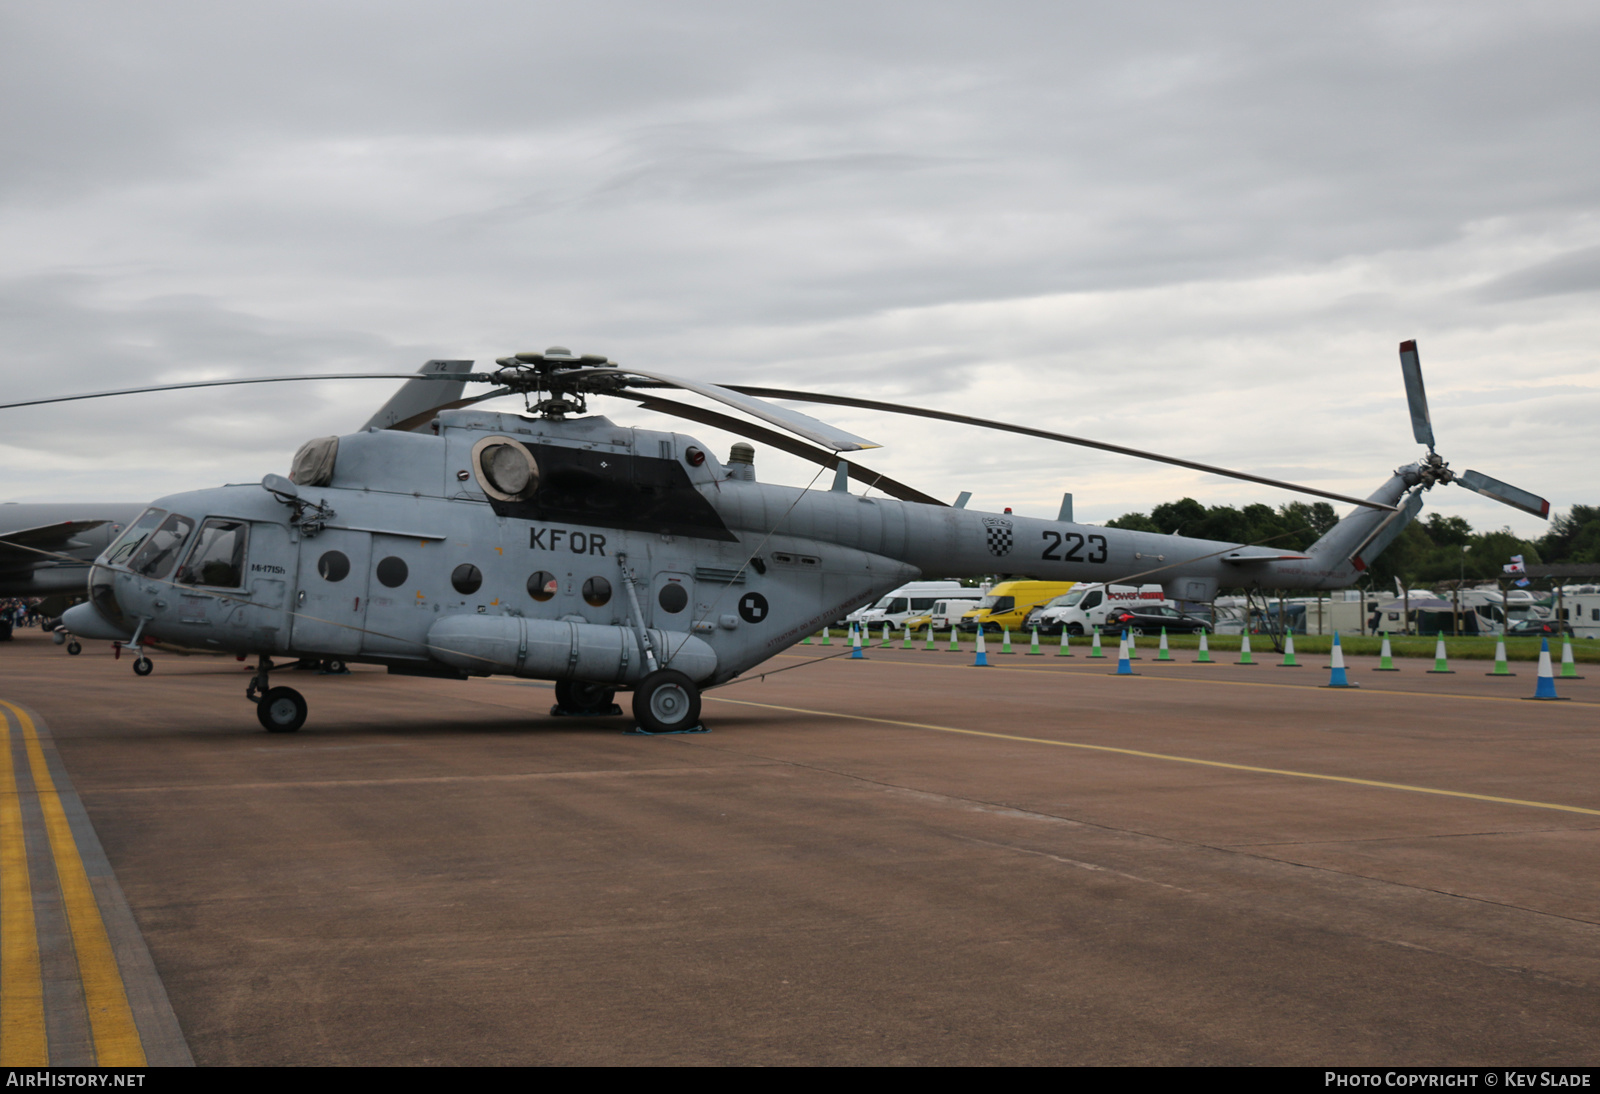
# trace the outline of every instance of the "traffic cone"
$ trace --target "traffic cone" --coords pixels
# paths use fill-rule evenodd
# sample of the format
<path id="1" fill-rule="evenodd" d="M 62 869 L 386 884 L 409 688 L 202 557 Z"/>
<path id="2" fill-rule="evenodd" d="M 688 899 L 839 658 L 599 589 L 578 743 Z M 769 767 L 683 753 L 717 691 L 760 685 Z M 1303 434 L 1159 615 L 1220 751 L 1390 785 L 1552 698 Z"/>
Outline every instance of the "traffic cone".
<path id="1" fill-rule="evenodd" d="M 862 648 L 861 634 L 859 629 L 852 628 L 851 632 L 852 640 L 852 650 L 850 656 L 851 659 L 864 659 L 864 654 Z"/>
<path id="2" fill-rule="evenodd" d="M 988 662 L 986 652 L 986 647 L 983 627 L 980 626 L 977 633 L 976 649 L 975 656 L 974 667 L 988 667 Z"/>
<path id="3" fill-rule="evenodd" d="M 820 645 L 825 646 L 831 645 L 830 633 L 828 627 L 824 627 L 822 631 L 822 637 Z"/>
<path id="4" fill-rule="evenodd" d="M 892 632 L 891 627 L 886 621 L 883 627 L 882 641 L 879 648 L 888 648 L 892 643 Z"/>
<path id="5" fill-rule="evenodd" d="M 1091 650 L 1087 657 L 1093 659 L 1105 659 L 1105 654 L 1101 646 L 1101 637 L 1099 627 L 1093 627 L 1093 637 Z"/>
<path id="6" fill-rule="evenodd" d="M 1492 676 L 1515 676 L 1516 674 L 1509 671 L 1505 643 L 1503 637 L 1497 640 L 1494 669 L 1485 675 Z"/>
<path id="7" fill-rule="evenodd" d="M 813 644 L 811 636 L 807 635 L 800 644 L 807 645 Z"/>
<path id="8" fill-rule="evenodd" d="M 1195 663 L 1212 664 L 1217 664 L 1212 658 L 1209 650 L 1207 633 L 1203 629 L 1200 634 L 1198 654 Z"/>
<path id="9" fill-rule="evenodd" d="M 1032 640 L 1028 655 L 1033 656 L 1041 656 L 1042 652 L 1039 641 L 1038 628 L 1034 627 L 1032 631 Z"/>
<path id="10" fill-rule="evenodd" d="M 1285 646 L 1284 659 L 1279 667 L 1303 667 L 1297 662 L 1294 649 L 1292 633 L 1285 633 Z"/>
<path id="11" fill-rule="evenodd" d="M 1128 650 L 1128 656 L 1130 660 L 1137 660 L 1141 659 L 1137 646 L 1137 638 L 1129 631 L 1125 630 L 1124 634 L 1126 638 Z"/>
<path id="12" fill-rule="evenodd" d="M 910 624 L 906 624 L 903 631 L 902 649 L 908 649 L 912 648 Z"/>
<path id="13" fill-rule="evenodd" d="M 1561 679 L 1582 679 L 1583 677 L 1577 674 L 1571 642 L 1569 637 L 1563 635 L 1563 643 L 1561 667 Z"/>
<path id="14" fill-rule="evenodd" d="M 1122 633 L 1116 675 L 1134 675 L 1131 665 L 1129 646 L 1130 648 L 1132 641 L 1126 630 Z"/>
<path id="15" fill-rule="evenodd" d="M 1535 695 L 1531 697 L 1525 697 L 1532 700 L 1563 701 L 1556 693 L 1548 643 L 1548 639 L 1541 639 L 1541 651 L 1538 669 L 1538 676 Z"/>
<path id="16" fill-rule="evenodd" d="M 1070 640 L 1068 632 L 1065 627 L 1062 628 L 1057 656 L 1068 657 L 1074 656 L 1070 647 Z"/>
<path id="17" fill-rule="evenodd" d="M 933 621 L 930 617 L 927 626 L 927 632 L 924 651 L 933 651 L 936 649 L 935 642 L 935 633 Z"/>
<path id="18" fill-rule="evenodd" d="M 959 635 L 959 631 L 955 624 L 952 622 L 950 634 L 950 643 L 948 648 L 948 652 L 960 652 Z"/>
<path id="19" fill-rule="evenodd" d="M 1361 685 L 1352 683 L 1348 680 L 1342 650 L 1339 633 L 1335 630 L 1332 648 L 1332 659 L 1329 683 L 1323 686 L 1329 688 L 1357 688 Z"/>
<path id="20" fill-rule="evenodd" d="M 1436 644 L 1435 659 L 1436 663 L 1434 669 L 1427 671 L 1431 674 L 1453 674 L 1454 670 L 1448 668 L 1445 643 L 1443 638 L 1439 637 Z"/>
<path id="21" fill-rule="evenodd" d="M 1393 660 L 1390 640 L 1387 632 L 1383 632 L 1382 642 L 1380 654 L 1380 665 L 1372 671 L 1400 671 L 1393 665 Z"/>
<path id="22" fill-rule="evenodd" d="M 1003 628 L 1003 643 L 1001 653 L 1009 655 L 1014 653 L 1009 634 L 1009 627 Z"/>
<path id="23" fill-rule="evenodd" d="M 1170 661 L 1174 660 L 1171 655 L 1168 644 L 1167 632 L 1164 627 L 1161 629 L 1159 649 L 1157 659 L 1159 661 Z"/>
<path id="24" fill-rule="evenodd" d="M 1257 663 L 1252 660 L 1248 630 L 1241 635 L 1241 642 L 1240 659 L 1236 664 L 1245 665 L 1253 665 Z"/>

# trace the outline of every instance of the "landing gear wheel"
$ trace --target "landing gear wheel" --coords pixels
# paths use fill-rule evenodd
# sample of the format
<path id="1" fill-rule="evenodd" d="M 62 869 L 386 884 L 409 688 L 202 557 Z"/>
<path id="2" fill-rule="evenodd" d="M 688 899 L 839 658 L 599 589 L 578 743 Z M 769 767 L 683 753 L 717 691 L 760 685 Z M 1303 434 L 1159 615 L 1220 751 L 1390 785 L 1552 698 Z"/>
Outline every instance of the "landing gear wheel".
<path id="1" fill-rule="evenodd" d="M 146 657 L 141 656 L 134 662 L 132 667 L 135 674 L 142 677 L 150 675 L 153 670 L 153 663 Z"/>
<path id="2" fill-rule="evenodd" d="M 75 656 L 82 652 L 81 644 L 75 640 L 73 640 L 67 643 L 66 649 L 68 654 Z"/>
<path id="3" fill-rule="evenodd" d="M 298 731 L 306 720 L 308 709 L 307 703 L 300 693 L 289 687 L 274 687 L 267 691 L 257 703 L 257 719 L 268 732 L 279 733 L 290 733 Z"/>
<path id="4" fill-rule="evenodd" d="M 343 660 L 333 659 L 322 662 L 321 669 L 322 674 L 348 674 L 348 669 Z"/>
<path id="5" fill-rule="evenodd" d="M 597 683 L 578 681 L 558 681 L 555 686 L 557 710 L 566 714 L 599 715 L 614 713 L 615 689 Z"/>
<path id="6" fill-rule="evenodd" d="M 699 724 L 701 708 L 700 691 L 686 675 L 675 670 L 661 669 L 648 675 L 635 689 L 632 704 L 633 713 L 641 728 L 652 733 L 676 732 L 693 728 Z"/>

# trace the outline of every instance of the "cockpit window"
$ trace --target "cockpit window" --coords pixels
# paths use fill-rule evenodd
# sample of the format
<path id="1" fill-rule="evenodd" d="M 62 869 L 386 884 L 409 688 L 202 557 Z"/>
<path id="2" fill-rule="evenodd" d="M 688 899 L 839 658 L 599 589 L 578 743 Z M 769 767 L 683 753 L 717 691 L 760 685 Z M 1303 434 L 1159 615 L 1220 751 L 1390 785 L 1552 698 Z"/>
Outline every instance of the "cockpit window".
<path id="1" fill-rule="evenodd" d="M 115 566 L 125 564 L 144 542 L 166 514 L 164 510 L 151 507 L 137 521 L 126 529 L 122 535 L 107 551 L 103 559 L 106 564 Z"/>
<path id="2" fill-rule="evenodd" d="M 247 524 L 239 520 L 212 518 L 205 521 L 185 564 L 179 571 L 176 580 L 181 584 L 226 588 L 237 588 L 243 586 L 247 536 Z"/>
<path id="3" fill-rule="evenodd" d="M 163 579 L 171 572 L 184 544 L 194 528 L 194 522 L 189 518 L 173 513 L 151 534 L 133 557 L 129 567 L 135 572 L 148 578 Z"/>

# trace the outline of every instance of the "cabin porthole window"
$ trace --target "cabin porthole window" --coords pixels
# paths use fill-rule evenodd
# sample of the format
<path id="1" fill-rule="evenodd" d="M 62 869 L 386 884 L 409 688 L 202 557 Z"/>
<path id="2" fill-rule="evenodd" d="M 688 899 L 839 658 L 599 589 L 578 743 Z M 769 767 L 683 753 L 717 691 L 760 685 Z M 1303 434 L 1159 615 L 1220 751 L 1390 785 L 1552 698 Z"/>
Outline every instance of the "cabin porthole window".
<path id="1" fill-rule="evenodd" d="M 469 595 L 478 591 L 482 584 L 482 574 L 477 566 L 467 563 L 463 563 L 454 569 L 451 576 L 452 585 L 457 592 L 464 595 Z"/>
<path id="2" fill-rule="evenodd" d="M 586 603 L 594 607 L 599 607 L 608 603 L 611 597 L 612 588 L 608 580 L 602 577 L 591 577 L 585 581 L 582 590 L 582 594 Z"/>
<path id="3" fill-rule="evenodd" d="M 663 610 L 669 613 L 674 614 L 681 612 L 688 604 L 688 594 L 681 584 L 670 582 L 662 586 L 658 594 L 658 603 Z"/>
<path id="4" fill-rule="evenodd" d="M 559 587 L 557 579 L 553 574 L 545 571 L 538 571 L 531 575 L 527 583 L 527 590 L 530 597 L 536 601 L 543 602 L 548 601 L 556 595 Z"/>
<path id="5" fill-rule="evenodd" d="M 323 580 L 333 583 L 341 581 L 350 573 L 350 563 L 348 558 L 343 552 L 332 550 L 323 554 L 319 559 L 317 565 L 317 573 Z"/>
<path id="6" fill-rule="evenodd" d="M 396 556 L 389 556 L 379 562 L 376 569 L 376 575 L 381 584 L 390 588 L 400 587 L 406 580 L 410 570 L 404 560 Z"/>

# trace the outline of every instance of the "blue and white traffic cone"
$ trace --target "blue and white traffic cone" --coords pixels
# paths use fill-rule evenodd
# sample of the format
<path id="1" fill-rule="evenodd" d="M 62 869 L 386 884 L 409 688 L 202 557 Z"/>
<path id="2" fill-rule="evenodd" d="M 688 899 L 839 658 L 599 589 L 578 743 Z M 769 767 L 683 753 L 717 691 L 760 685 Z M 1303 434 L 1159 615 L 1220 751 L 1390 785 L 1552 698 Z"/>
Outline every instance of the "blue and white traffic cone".
<path id="1" fill-rule="evenodd" d="M 1352 683 L 1348 680 L 1339 633 L 1335 630 L 1333 640 L 1331 662 L 1330 682 L 1323 687 L 1334 688 L 1356 688 L 1361 685 Z"/>
<path id="2" fill-rule="evenodd" d="M 1131 665 L 1129 651 L 1130 639 L 1128 633 L 1124 629 L 1121 639 L 1116 675 L 1134 675 Z"/>
<path id="3" fill-rule="evenodd" d="M 860 630 L 856 628 L 852 628 L 851 632 L 852 640 L 852 650 L 850 656 L 851 659 L 864 659 Z"/>
<path id="4" fill-rule="evenodd" d="M 977 633 L 974 667 L 988 667 L 989 664 L 987 659 L 986 648 L 983 626 L 980 626 Z"/>
<path id="5" fill-rule="evenodd" d="M 1538 669 L 1538 676 L 1535 695 L 1529 698 L 1533 700 L 1561 701 L 1555 690 L 1553 673 L 1549 649 L 1548 639 L 1541 639 L 1541 650 Z"/>

